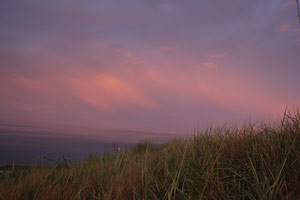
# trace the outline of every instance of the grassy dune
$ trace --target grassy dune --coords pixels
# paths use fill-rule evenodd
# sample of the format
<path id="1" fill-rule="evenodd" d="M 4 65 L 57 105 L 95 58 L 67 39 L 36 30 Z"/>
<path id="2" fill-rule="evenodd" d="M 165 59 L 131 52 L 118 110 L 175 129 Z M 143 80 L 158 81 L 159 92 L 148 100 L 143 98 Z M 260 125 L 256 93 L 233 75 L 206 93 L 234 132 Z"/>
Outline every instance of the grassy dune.
<path id="1" fill-rule="evenodd" d="M 201 131 L 189 139 L 183 140 L 175 140 L 167 144 L 157 147 L 148 142 L 140 143 L 130 150 L 119 154 L 109 154 L 100 156 L 92 155 L 85 160 L 66 167 L 60 164 L 55 166 L 39 167 L 33 167 L 29 169 L 16 171 L 0 178 L 0 199 L 300 199 L 300 114 L 298 110 L 294 115 L 286 113 L 278 127 L 272 127 L 262 124 L 258 125 L 230 126 L 216 127 Z"/>

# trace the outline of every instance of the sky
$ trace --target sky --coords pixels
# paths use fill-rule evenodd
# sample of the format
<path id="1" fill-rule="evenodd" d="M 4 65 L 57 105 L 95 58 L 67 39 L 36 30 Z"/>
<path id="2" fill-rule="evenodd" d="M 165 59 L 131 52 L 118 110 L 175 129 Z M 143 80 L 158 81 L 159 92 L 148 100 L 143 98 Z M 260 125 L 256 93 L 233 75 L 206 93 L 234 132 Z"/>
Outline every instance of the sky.
<path id="1" fill-rule="evenodd" d="M 182 134 L 199 127 L 207 126 L 213 123 L 221 123 L 242 120 L 253 120 L 276 119 L 281 117 L 286 106 L 292 107 L 300 104 L 300 27 L 297 16 L 296 0 L 229 0 L 225 1 L 197 0 L 184 1 L 180 0 L 84 0 L 53 0 L 49 1 L 31 0 L 22 1 L 12 0 L 0 0 L 0 124 L 9 126 L 58 127 L 65 130 L 78 127 L 96 130 L 147 131 L 150 135 L 158 132 Z M 120 134 L 107 132 L 110 138 L 118 138 Z"/>

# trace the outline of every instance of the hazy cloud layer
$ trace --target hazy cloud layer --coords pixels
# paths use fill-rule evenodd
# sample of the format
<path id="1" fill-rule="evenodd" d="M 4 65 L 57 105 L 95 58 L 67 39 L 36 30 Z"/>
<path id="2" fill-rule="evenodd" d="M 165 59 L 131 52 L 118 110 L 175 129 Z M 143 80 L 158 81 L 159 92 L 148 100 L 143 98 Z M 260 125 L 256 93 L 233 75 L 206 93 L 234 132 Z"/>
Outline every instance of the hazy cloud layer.
<path id="1" fill-rule="evenodd" d="M 147 1 L 134 0 L 118 1 L 32 1 L 19 1 L 5 0 L 0 2 L 0 98 L 1 122 L 38 124 L 47 125 L 75 125 L 96 128 L 106 128 L 155 131 L 173 131 L 177 132 L 191 130 L 199 125 L 206 125 L 212 122 L 221 122 L 240 119 L 262 119 L 268 117 L 275 118 L 280 116 L 286 105 L 299 105 L 300 101 L 299 85 L 300 63 L 300 29 L 297 23 L 297 11 L 294 2 L 289 0 L 245 1 L 232 0 L 228 1 Z"/>

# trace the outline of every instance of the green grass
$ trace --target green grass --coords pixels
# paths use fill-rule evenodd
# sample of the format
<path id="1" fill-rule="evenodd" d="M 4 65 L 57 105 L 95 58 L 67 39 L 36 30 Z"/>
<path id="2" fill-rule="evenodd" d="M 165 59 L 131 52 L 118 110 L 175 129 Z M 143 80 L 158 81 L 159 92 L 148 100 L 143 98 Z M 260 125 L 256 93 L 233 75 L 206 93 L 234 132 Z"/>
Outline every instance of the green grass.
<path id="1" fill-rule="evenodd" d="M 277 127 L 268 126 L 262 123 L 258 126 L 253 124 L 231 126 L 213 127 L 198 133 L 189 139 L 181 140 L 174 140 L 167 144 L 156 146 L 149 141 L 137 144 L 133 149 L 118 154 L 92 155 L 79 163 L 73 163 L 69 167 L 59 164 L 55 166 L 33 167 L 0 177 L 0 199 L 143 199 L 300 199 L 300 114 L 298 110 L 292 116 L 286 112 L 281 122 Z"/>

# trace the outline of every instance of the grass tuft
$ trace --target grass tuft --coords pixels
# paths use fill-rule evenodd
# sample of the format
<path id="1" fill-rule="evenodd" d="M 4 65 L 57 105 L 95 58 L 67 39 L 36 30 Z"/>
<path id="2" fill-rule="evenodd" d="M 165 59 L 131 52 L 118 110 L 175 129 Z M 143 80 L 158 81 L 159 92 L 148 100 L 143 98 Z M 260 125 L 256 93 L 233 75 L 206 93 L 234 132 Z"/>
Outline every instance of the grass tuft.
<path id="1" fill-rule="evenodd" d="M 285 112 L 280 124 L 272 127 L 262 123 L 258 125 L 249 123 L 242 126 L 230 125 L 214 127 L 201 131 L 186 140 L 174 140 L 166 145 L 156 146 L 149 141 L 140 142 L 130 150 L 116 154 L 92 155 L 79 163 L 73 163 L 67 166 L 60 165 L 52 166 L 34 167 L 18 170 L 13 173 L 0 176 L 0 199 L 300 199 L 300 113 L 298 109 L 293 113 Z"/>

